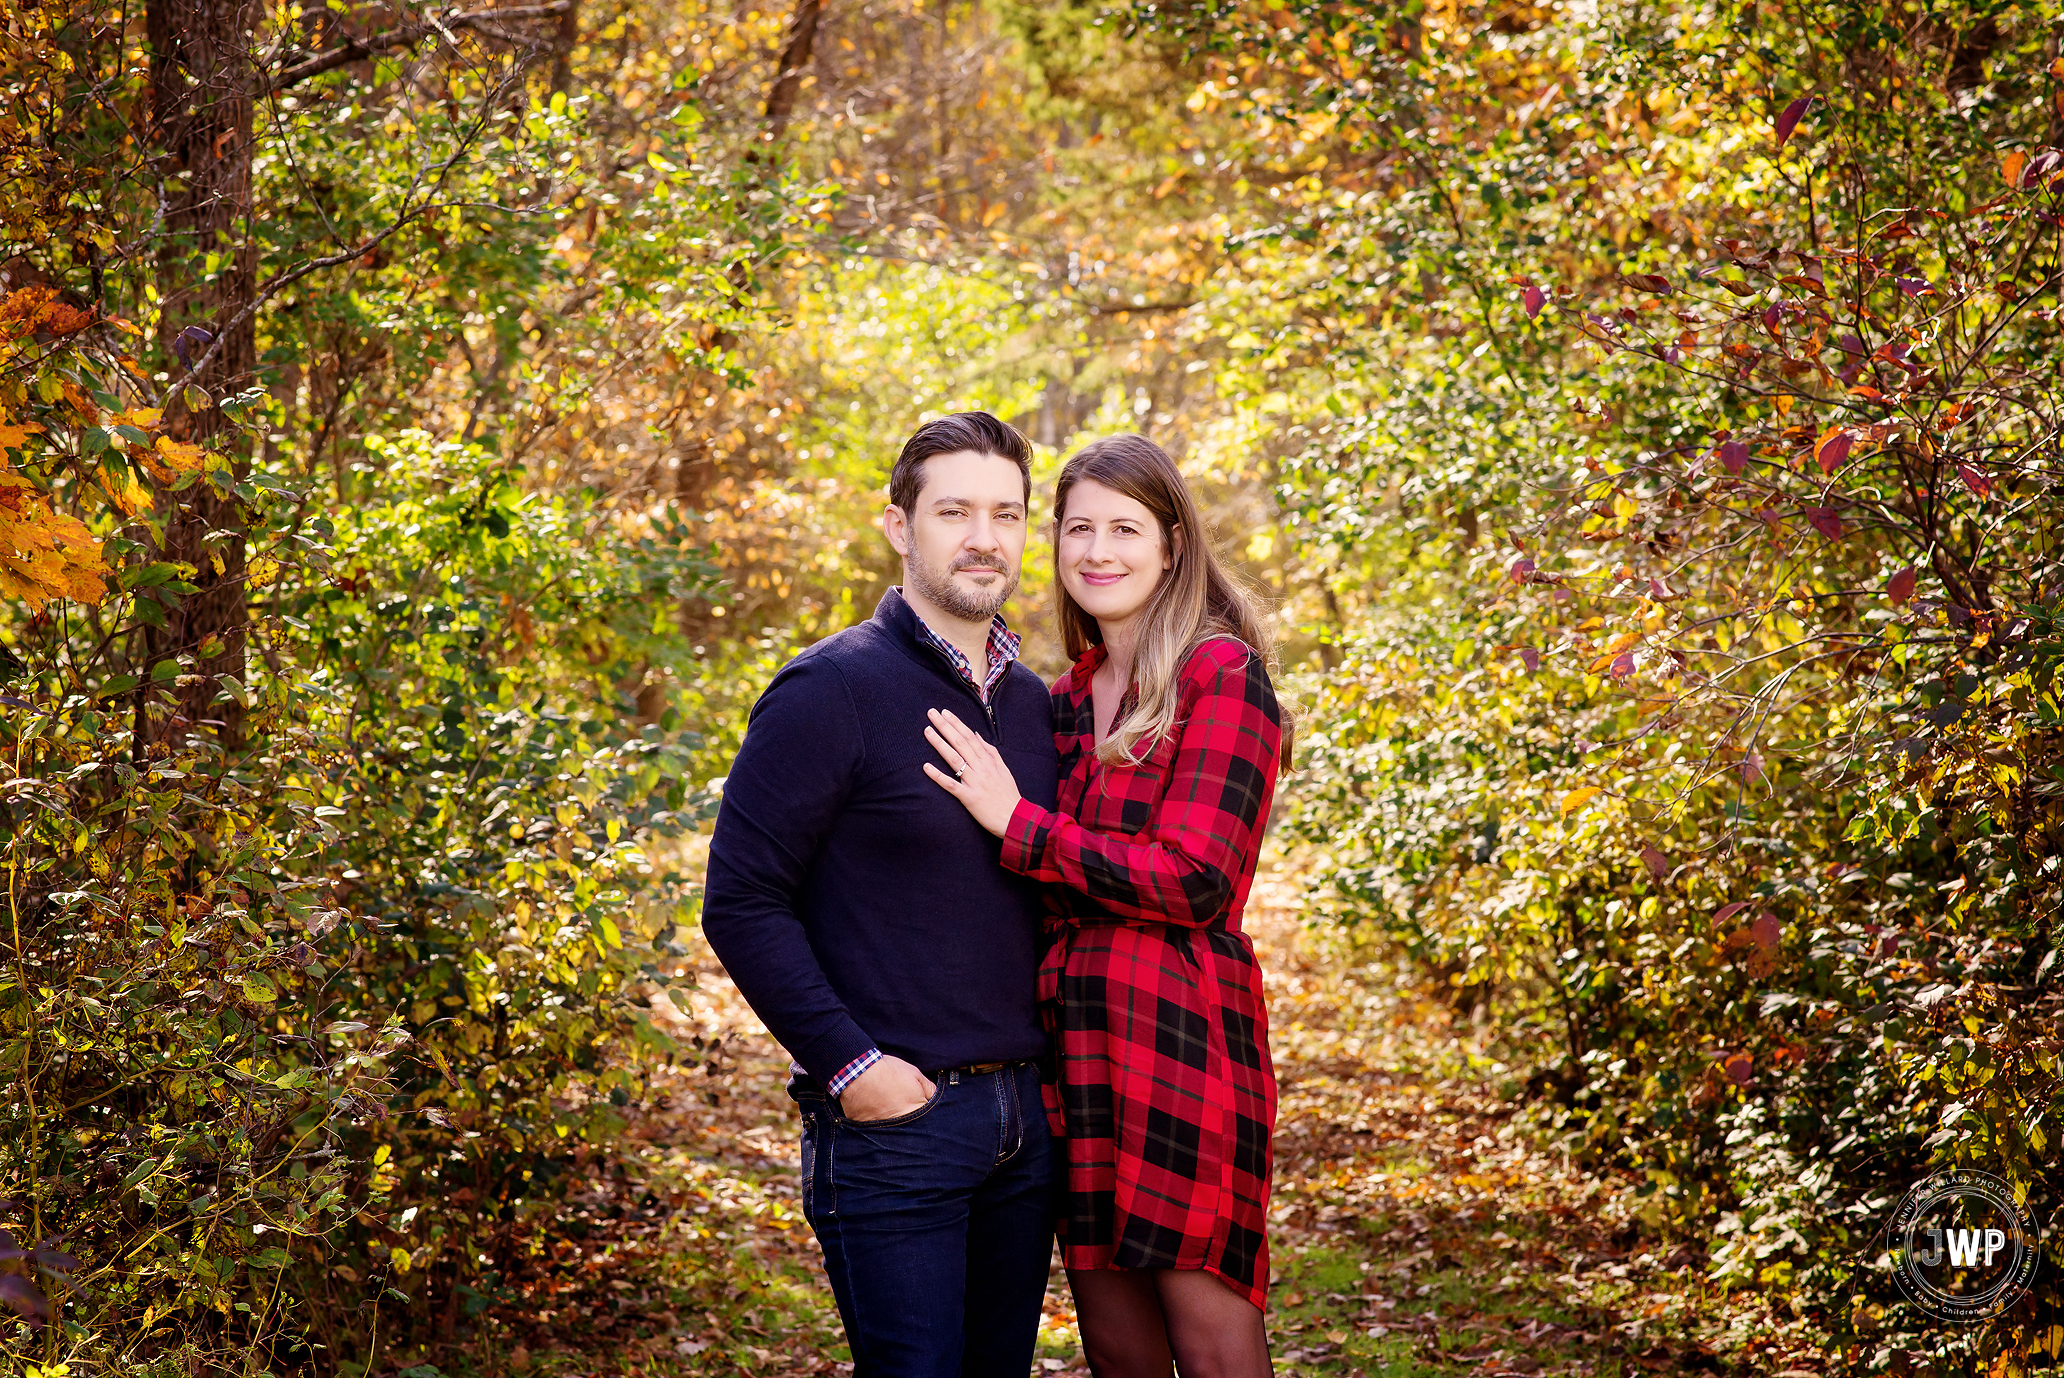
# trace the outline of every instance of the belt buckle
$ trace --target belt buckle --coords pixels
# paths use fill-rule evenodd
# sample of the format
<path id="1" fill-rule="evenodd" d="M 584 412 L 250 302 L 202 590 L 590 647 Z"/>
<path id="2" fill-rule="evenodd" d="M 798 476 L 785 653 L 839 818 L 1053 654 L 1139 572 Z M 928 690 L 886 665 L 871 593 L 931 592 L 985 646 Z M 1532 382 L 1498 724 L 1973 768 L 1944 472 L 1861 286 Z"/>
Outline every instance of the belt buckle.
<path id="1" fill-rule="evenodd" d="M 1002 1070 L 1011 1065 L 1007 1062 L 991 1062 L 965 1066 L 961 1070 L 971 1075 L 985 1075 Z"/>

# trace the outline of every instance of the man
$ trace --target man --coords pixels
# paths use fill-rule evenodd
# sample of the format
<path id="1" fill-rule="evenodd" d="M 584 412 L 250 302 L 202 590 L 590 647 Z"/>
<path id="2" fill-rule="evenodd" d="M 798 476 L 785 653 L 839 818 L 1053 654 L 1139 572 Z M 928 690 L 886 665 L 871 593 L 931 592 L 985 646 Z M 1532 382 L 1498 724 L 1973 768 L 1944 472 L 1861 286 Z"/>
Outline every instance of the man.
<path id="1" fill-rule="evenodd" d="M 903 585 L 886 593 L 872 619 L 814 645 L 781 669 L 758 702 L 724 791 L 709 858 L 703 929 L 742 993 L 794 1059 L 789 1088 L 802 1110 L 803 1210 L 819 1238 L 859 1378 L 1024 1378 L 1031 1364 L 1050 1255 L 1058 1158 L 1041 1109 L 1036 1062 L 1046 1050 L 1035 1007 L 1040 908 L 1038 888 L 999 866 L 999 843 L 925 775 L 927 710 L 950 710 L 999 747 L 1025 798 L 1052 808 L 1058 781 L 1048 691 L 1035 673 L 1015 663 L 1019 643 L 997 614 L 1017 585 L 1028 520 L 1030 442 L 990 414 L 966 412 L 927 422 L 906 443 L 892 471 L 884 531 L 903 561 Z"/>

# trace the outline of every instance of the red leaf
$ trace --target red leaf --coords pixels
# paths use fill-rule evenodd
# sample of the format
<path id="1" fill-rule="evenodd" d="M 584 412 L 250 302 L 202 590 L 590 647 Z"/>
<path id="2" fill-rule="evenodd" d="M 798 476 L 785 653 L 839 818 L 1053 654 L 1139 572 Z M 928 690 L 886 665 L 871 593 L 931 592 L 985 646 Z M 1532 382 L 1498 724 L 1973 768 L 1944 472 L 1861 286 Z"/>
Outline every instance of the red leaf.
<path id="1" fill-rule="evenodd" d="M 50 1319 L 51 1311 L 49 1303 L 43 1292 L 27 1279 L 17 1275 L 10 1274 L 0 1277 L 0 1301 L 20 1315 L 33 1327 L 40 1327 Z"/>
<path id="2" fill-rule="evenodd" d="M 1782 932 L 1781 924 L 1775 915 L 1767 910 L 1757 916 L 1751 926 L 1750 933 L 1757 945 L 1767 951 L 1775 950 L 1780 943 Z"/>
<path id="3" fill-rule="evenodd" d="M 1780 151 L 1791 137 L 1800 121 L 1817 98 L 1812 96 L 1806 96 L 1794 101 L 1778 116 L 1775 127 L 1777 147 Z"/>
<path id="4" fill-rule="evenodd" d="M 1734 901 L 1724 906 L 1713 914 L 1713 920 L 1715 924 L 1723 923 L 1748 906 L 1746 901 Z"/>
<path id="5" fill-rule="evenodd" d="M 1634 675 L 1636 667 L 1634 653 L 1629 651 L 1620 654 L 1613 660 L 1608 672 L 1616 679 L 1625 679 Z"/>
<path id="6" fill-rule="evenodd" d="M 1527 671 L 1532 674 L 1538 670 L 1540 662 L 1540 652 L 1534 648 L 1529 647 L 1520 649 L 1519 656 Z"/>
<path id="7" fill-rule="evenodd" d="M 1536 563 L 1531 556 L 1526 556 L 1512 563 L 1509 571 L 1512 581 L 1524 584 L 1531 582 L 1536 569 Z"/>
<path id="8" fill-rule="evenodd" d="M 1815 529 L 1831 541 L 1839 541 L 1842 537 L 1843 528 L 1839 514 L 1833 508 L 1821 506 L 1809 506 L 1802 508 L 1802 512 L 1808 519 Z"/>
<path id="9" fill-rule="evenodd" d="M 1853 444 L 1853 438 L 1847 430 L 1840 428 L 1832 428 L 1821 437 L 1815 448 L 1815 457 L 1824 473 L 1832 474 L 1846 461 Z"/>
<path id="10" fill-rule="evenodd" d="M 1725 1075 L 1738 1086 L 1746 1086 L 1753 1078 L 1753 1061 L 1747 1054 L 1737 1053 L 1726 1056 L 1722 1065 Z"/>
<path id="11" fill-rule="evenodd" d="M 1720 447 L 1718 457 L 1731 475 L 1738 475 L 1746 468 L 1751 456 L 1750 448 L 1740 440 L 1730 440 Z"/>
<path id="12" fill-rule="evenodd" d="M 1914 590 L 1917 576 L 1914 568 L 1909 567 L 1899 571 L 1892 576 L 1886 588 L 1886 595 L 1893 606 L 1897 607 L 1903 605 L 1911 596 Z"/>
<path id="13" fill-rule="evenodd" d="M 1626 274 L 1623 279 L 1629 284 L 1648 292 L 1664 295 L 1672 293 L 1672 286 L 1668 279 L 1660 275 L 1652 274 Z"/>
<path id="14" fill-rule="evenodd" d="M 1911 297 L 1933 294 L 1935 289 L 1925 278 L 1896 278 L 1896 284 L 1905 295 Z"/>
<path id="15" fill-rule="evenodd" d="M 1957 468 L 1960 477 L 1973 494 L 1982 499 L 1990 496 L 1993 488 L 1993 483 L 1989 476 L 1970 466 L 1959 464 Z"/>
<path id="16" fill-rule="evenodd" d="M 1779 304 L 1770 304 L 1764 310 L 1761 318 L 1767 329 L 1774 333 L 1778 331 L 1782 313 Z"/>
<path id="17" fill-rule="evenodd" d="M 1529 284 L 1525 291 L 1523 299 L 1526 314 L 1531 319 L 1537 316 L 1546 300 L 1544 291 L 1537 285 Z"/>
<path id="18" fill-rule="evenodd" d="M 1641 857 L 1654 879 L 1661 881 L 1669 872 L 1670 868 L 1668 858 L 1659 850 L 1652 845 L 1643 847 Z"/>

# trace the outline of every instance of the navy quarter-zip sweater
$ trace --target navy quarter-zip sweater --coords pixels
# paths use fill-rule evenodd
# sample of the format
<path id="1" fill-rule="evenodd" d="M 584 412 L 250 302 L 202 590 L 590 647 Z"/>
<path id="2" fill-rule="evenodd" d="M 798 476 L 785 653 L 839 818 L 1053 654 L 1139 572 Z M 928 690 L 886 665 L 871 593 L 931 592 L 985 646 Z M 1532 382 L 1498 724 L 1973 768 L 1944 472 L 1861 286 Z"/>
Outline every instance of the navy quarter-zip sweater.
<path id="1" fill-rule="evenodd" d="M 1014 663 L 994 688 L 988 707 L 945 657 L 919 640 L 917 615 L 893 588 L 868 621 L 833 635 L 794 658 L 778 673 L 753 708 L 744 742 L 724 786 L 709 857 L 702 926 L 716 954 L 751 1006 L 806 1073 L 823 1083 L 875 1046 L 928 1071 L 974 1063 L 1036 1058 L 1046 1047 L 1035 1006 L 1042 909 L 1038 885 L 1000 866 L 1000 844 L 920 768 L 943 763 L 923 737 L 929 708 L 947 709 L 998 747 L 1025 798 L 1049 810 L 1056 804 L 1057 763 L 1048 690 L 1033 671 Z"/>

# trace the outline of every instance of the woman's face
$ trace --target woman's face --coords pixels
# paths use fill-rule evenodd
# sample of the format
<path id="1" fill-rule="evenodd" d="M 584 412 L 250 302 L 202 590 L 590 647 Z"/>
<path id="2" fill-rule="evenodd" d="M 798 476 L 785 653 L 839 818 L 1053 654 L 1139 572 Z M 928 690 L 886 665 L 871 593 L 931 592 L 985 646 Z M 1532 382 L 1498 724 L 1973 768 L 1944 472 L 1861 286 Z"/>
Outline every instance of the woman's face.
<path id="1" fill-rule="evenodd" d="M 1122 622 L 1142 609 L 1172 563 L 1172 550 L 1158 522 L 1144 504 L 1092 480 L 1080 480 L 1069 489 L 1059 523 L 1056 566 L 1065 589 L 1080 607 L 1103 624 Z"/>

